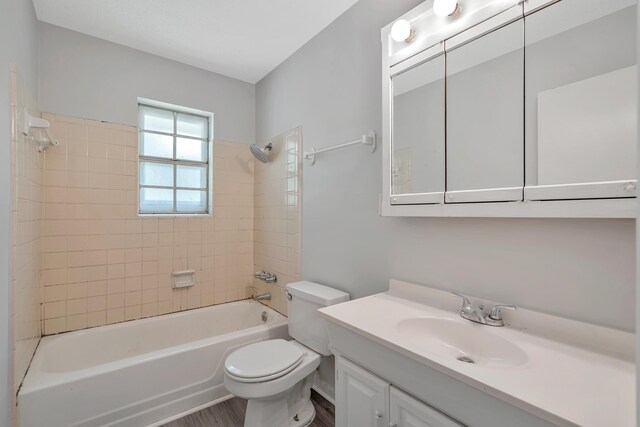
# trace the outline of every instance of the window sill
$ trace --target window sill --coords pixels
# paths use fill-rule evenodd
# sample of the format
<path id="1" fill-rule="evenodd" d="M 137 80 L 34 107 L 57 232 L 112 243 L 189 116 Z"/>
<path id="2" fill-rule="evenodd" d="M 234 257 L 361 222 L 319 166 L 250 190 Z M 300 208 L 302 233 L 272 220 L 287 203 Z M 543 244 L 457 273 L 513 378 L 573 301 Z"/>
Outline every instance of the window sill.
<path id="1" fill-rule="evenodd" d="M 138 217 L 157 217 L 170 218 L 175 217 L 179 218 L 190 217 L 209 217 L 213 216 L 213 212 L 205 213 L 183 213 L 185 214 L 177 213 L 142 213 L 138 212 Z"/>

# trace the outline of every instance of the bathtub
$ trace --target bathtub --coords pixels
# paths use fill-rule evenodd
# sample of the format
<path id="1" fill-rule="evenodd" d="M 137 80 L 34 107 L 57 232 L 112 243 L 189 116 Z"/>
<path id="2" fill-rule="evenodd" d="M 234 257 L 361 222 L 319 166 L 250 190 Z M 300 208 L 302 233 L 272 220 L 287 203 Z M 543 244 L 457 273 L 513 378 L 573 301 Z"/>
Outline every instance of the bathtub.
<path id="1" fill-rule="evenodd" d="M 238 347 L 260 340 L 288 337 L 287 318 L 257 302 L 247 300 L 46 337 L 42 339 L 18 395 L 18 426 L 23 427 L 116 426 L 156 426 L 232 397 L 224 387 L 224 362 L 227 355 Z M 266 312 L 266 322 L 262 320 L 262 313 Z"/>

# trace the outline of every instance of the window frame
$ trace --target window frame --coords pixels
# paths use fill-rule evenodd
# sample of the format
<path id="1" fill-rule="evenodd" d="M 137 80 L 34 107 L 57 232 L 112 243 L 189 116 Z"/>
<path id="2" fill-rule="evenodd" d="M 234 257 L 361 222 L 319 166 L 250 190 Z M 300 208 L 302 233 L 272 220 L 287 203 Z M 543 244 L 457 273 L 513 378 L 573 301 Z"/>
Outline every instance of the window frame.
<path id="1" fill-rule="evenodd" d="M 212 174 L 213 156 L 213 113 L 147 99 L 138 98 L 138 123 L 137 130 L 138 134 L 137 197 L 137 208 L 138 216 L 203 216 L 212 215 L 213 173 Z M 171 112 L 173 116 L 173 133 L 143 129 L 140 120 L 140 112 L 141 106 Z M 142 163 L 172 164 L 173 174 L 173 186 L 145 185 L 141 184 L 141 171 Z M 145 188 L 173 190 L 173 203 L 172 210 L 162 211 L 142 211 L 141 206 L 141 191 Z M 152 134 L 172 137 L 172 158 L 142 155 L 142 134 Z M 204 167 L 206 171 L 205 188 L 181 187 L 177 186 L 177 172 L 178 166 L 187 166 Z M 177 158 L 177 142 L 178 138 L 204 142 L 207 147 L 207 161 L 183 160 Z M 207 122 L 207 136 L 202 138 L 179 134 L 177 130 L 178 114 L 205 118 Z M 205 210 L 177 211 L 177 194 L 179 190 L 198 191 L 205 191 Z"/>

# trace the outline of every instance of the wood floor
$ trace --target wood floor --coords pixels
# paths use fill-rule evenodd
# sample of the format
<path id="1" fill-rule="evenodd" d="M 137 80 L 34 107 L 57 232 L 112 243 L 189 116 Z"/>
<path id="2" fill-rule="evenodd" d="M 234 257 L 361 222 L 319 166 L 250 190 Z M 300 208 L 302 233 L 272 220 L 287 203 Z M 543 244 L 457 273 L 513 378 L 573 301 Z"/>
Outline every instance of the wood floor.
<path id="1" fill-rule="evenodd" d="M 234 398 L 192 414 L 164 425 L 163 427 L 242 427 L 244 422 L 244 417 L 246 406 L 246 400 L 238 398 Z M 335 423 L 335 419 L 334 406 L 313 390 L 311 398 L 316 410 L 316 416 L 310 427 L 334 427 Z"/>

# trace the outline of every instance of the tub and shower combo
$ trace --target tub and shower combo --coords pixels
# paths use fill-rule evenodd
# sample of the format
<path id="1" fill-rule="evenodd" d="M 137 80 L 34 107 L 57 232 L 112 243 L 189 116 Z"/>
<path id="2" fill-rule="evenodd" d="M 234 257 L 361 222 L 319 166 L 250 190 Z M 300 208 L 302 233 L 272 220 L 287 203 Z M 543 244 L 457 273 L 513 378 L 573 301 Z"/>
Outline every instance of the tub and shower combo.
<path id="1" fill-rule="evenodd" d="M 18 395 L 18 421 L 20 427 L 121 426 L 157 426 L 231 397 L 224 386 L 224 363 L 228 354 L 246 344 L 262 340 L 288 337 L 286 318 L 258 302 L 247 300 L 47 337 L 42 339 Z"/>

